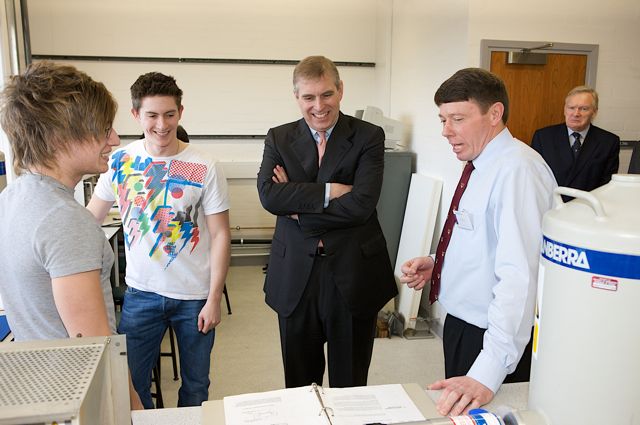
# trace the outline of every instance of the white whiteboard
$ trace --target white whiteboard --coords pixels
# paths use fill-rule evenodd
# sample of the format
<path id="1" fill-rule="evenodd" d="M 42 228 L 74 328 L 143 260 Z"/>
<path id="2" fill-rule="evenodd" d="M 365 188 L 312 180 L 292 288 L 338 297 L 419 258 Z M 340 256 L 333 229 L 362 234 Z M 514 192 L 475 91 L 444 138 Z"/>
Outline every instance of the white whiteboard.
<path id="1" fill-rule="evenodd" d="M 422 290 L 417 291 L 401 283 L 399 279 L 402 274 L 401 269 L 402 264 L 408 260 L 418 256 L 428 255 L 434 234 L 436 218 L 438 213 L 443 181 L 413 172 L 410 186 L 394 272 L 399 294 L 397 298 L 397 312 L 404 320 L 404 329 L 415 329 L 418 311 L 422 294 Z"/>
<path id="2" fill-rule="evenodd" d="M 327 0 L 321 3 L 308 0 L 191 0 L 179 2 L 172 0 L 28 0 L 28 9 L 31 49 L 32 55 L 55 55 L 227 59 L 299 60 L 310 55 L 324 55 L 337 62 L 375 62 L 377 29 L 376 3 L 369 0 Z M 185 108 L 182 123 L 190 135 L 265 135 L 269 128 L 301 118 L 292 91 L 292 65 L 134 62 L 128 61 L 120 62 L 65 60 L 70 64 L 86 72 L 93 78 L 104 83 L 120 104 L 114 127 L 119 134 L 132 135 L 142 133 L 129 112 L 131 105 L 129 88 L 139 75 L 152 71 L 173 75 L 184 93 L 183 103 Z M 376 90 L 375 67 L 340 66 L 339 71 L 346 87 L 341 108 L 343 112 L 352 115 L 356 110 L 375 103 Z M 318 30 L 318 23 L 329 28 Z"/>

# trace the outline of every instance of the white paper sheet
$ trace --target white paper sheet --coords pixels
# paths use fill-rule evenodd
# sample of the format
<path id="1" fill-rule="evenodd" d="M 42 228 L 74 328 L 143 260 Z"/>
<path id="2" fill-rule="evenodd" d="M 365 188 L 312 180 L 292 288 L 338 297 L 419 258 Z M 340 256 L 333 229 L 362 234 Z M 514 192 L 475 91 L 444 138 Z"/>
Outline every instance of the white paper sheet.
<path id="1" fill-rule="evenodd" d="M 424 420 L 424 418 L 400 384 L 345 388 L 319 388 L 321 398 L 334 425 L 361 425 L 366 423 L 377 422 L 388 424 Z M 224 397 L 225 420 L 227 424 L 240 425 L 296 425 L 300 424 L 319 425 L 327 425 L 328 421 L 322 413 L 322 406 L 317 396 L 310 386 L 297 388 Z"/>
<path id="2" fill-rule="evenodd" d="M 309 386 L 289 389 L 272 391 L 260 393 L 254 393 L 225 397 L 224 402 L 225 420 L 226 424 L 243 425 L 270 425 L 274 424 L 283 425 L 313 424 L 326 425 L 326 418 L 321 414 L 319 404 L 315 394 Z"/>
<path id="3" fill-rule="evenodd" d="M 425 419 L 400 384 L 345 388 L 330 388 L 325 391 L 325 404 L 333 409 L 334 418 L 333 425 L 360 425 L 368 423 L 379 423 L 390 424 L 423 420 Z"/>

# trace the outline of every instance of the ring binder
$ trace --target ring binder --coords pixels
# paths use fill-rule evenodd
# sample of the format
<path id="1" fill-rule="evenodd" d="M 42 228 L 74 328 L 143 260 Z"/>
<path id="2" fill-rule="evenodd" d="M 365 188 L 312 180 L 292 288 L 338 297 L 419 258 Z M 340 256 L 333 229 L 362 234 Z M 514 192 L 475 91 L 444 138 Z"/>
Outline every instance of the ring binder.
<path id="1" fill-rule="evenodd" d="M 320 416 L 324 413 L 330 425 L 334 425 L 330 417 L 334 416 L 333 409 L 324 405 L 324 401 L 321 394 L 324 394 L 323 388 L 315 383 L 312 383 L 311 387 L 311 391 L 315 393 L 319 403 L 321 407 L 319 411 L 318 416 Z M 329 410 L 331 413 L 329 416 Z"/>
<path id="2" fill-rule="evenodd" d="M 310 386 L 225 397 L 224 402 L 225 422 L 240 425 L 265 425 L 277 423 L 301 423 L 319 425 L 348 425 L 370 423 L 382 423 L 389 424 L 425 420 L 423 416 L 401 384 L 341 388 L 325 388 L 313 382 Z"/>

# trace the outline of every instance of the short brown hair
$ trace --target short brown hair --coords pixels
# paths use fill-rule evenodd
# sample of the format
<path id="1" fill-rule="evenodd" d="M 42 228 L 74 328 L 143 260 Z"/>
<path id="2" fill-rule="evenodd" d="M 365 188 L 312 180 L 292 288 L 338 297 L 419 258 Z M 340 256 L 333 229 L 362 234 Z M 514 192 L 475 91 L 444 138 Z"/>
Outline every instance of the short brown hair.
<path id="1" fill-rule="evenodd" d="M 448 79 L 439 87 L 434 96 L 434 100 L 437 106 L 446 103 L 470 101 L 476 102 L 484 115 L 494 103 L 499 102 L 503 104 L 504 110 L 502 117 L 503 124 L 506 124 L 509 114 L 509 101 L 507 91 L 504 82 L 497 76 L 486 70 L 479 68 L 467 68 L 458 71 Z"/>
<path id="2" fill-rule="evenodd" d="M 156 96 L 170 96 L 174 98 L 179 109 L 180 108 L 182 99 L 183 92 L 178 86 L 174 77 L 157 72 L 149 72 L 138 77 L 138 78 L 130 88 L 131 93 L 132 105 L 135 110 L 139 111 L 142 101 L 145 97 Z"/>
<path id="3" fill-rule="evenodd" d="M 107 131 L 111 128 L 117 109 L 117 104 L 113 97 L 103 84 L 95 81 L 85 73 L 71 66 L 56 64 L 46 61 L 31 64 L 22 75 L 11 76 L 0 96 L 0 123 L 6 134 L 12 148 L 14 169 L 17 175 L 35 166 L 53 167 L 56 156 L 59 152 L 69 153 L 75 144 L 88 143 L 104 139 Z"/>
<path id="4" fill-rule="evenodd" d="M 323 56 L 309 56 L 300 61 L 296 66 L 293 73 L 293 79 L 294 93 L 298 93 L 298 89 L 297 84 L 300 79 L 319 79 L 328 74 L 335 81 L 336 88 L 340 88 L 341 80 L 336 65 L 329 59 Z"/>

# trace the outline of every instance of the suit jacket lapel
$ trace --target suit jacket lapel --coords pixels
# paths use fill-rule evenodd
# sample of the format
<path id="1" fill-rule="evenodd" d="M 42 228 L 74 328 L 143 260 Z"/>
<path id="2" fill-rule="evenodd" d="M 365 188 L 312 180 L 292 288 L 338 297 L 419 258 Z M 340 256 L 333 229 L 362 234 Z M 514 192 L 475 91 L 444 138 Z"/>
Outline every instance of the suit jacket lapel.
<path id="1" fill-rule="evenodd" d="M 597 147 L 597 142 L 593 125 L 592 124 L 582 144 L 582 146 L 578 156 L 571 170 L 570 177 L 571 182 L 581 171 L 585 166 L 595 151 Z"/>
<path id="2" fill-rule="evenodd" d="M 327 142 L 326 148 L 319 171 L 317 180 L 325 182 L 329 180 L 337 166 L 345 156 L 348 150 L 352 147 L 353 143 L 351 139 L 354 131 L 348 124 L 348 121 L 341 112 L 339 118 Z"/>
<path id="3" fill-rule="evenodd" d="M 556 136 L 555 148 L 557 148 L 559 157 L 561 161 L 565 163 L 570 162 L 574 160 L 573 152 L 571 146 L 568 134 L 568 129 L 565 124 L 559 127 L 559 131 Z"/>
<path id="4" fill-rule="evenodd" d="M 558 185 L 563 186 L 568 186 L 573 178 L 575 174 L 574 170 L 575 166 L 575 161 L 568 134 L 568 130 L 567 125 L 563 124 L 557 127 L 557 132 L 552 142 L 555 150 L 557 160 L 560 167 L 564 168 L 563 164 L 572 164 L 566 175 L 566 181 L 558 181 Z"/>
<path id="5" fill-rule="evenodd" d="M 293 136 L 292 147 L 293 150 L 310 181 L 315 181 L 318 173 L 318 156 L 316 143 L 311 134 L 311 132 L 303 118 L 298 123 L 296 134 Z"/>

